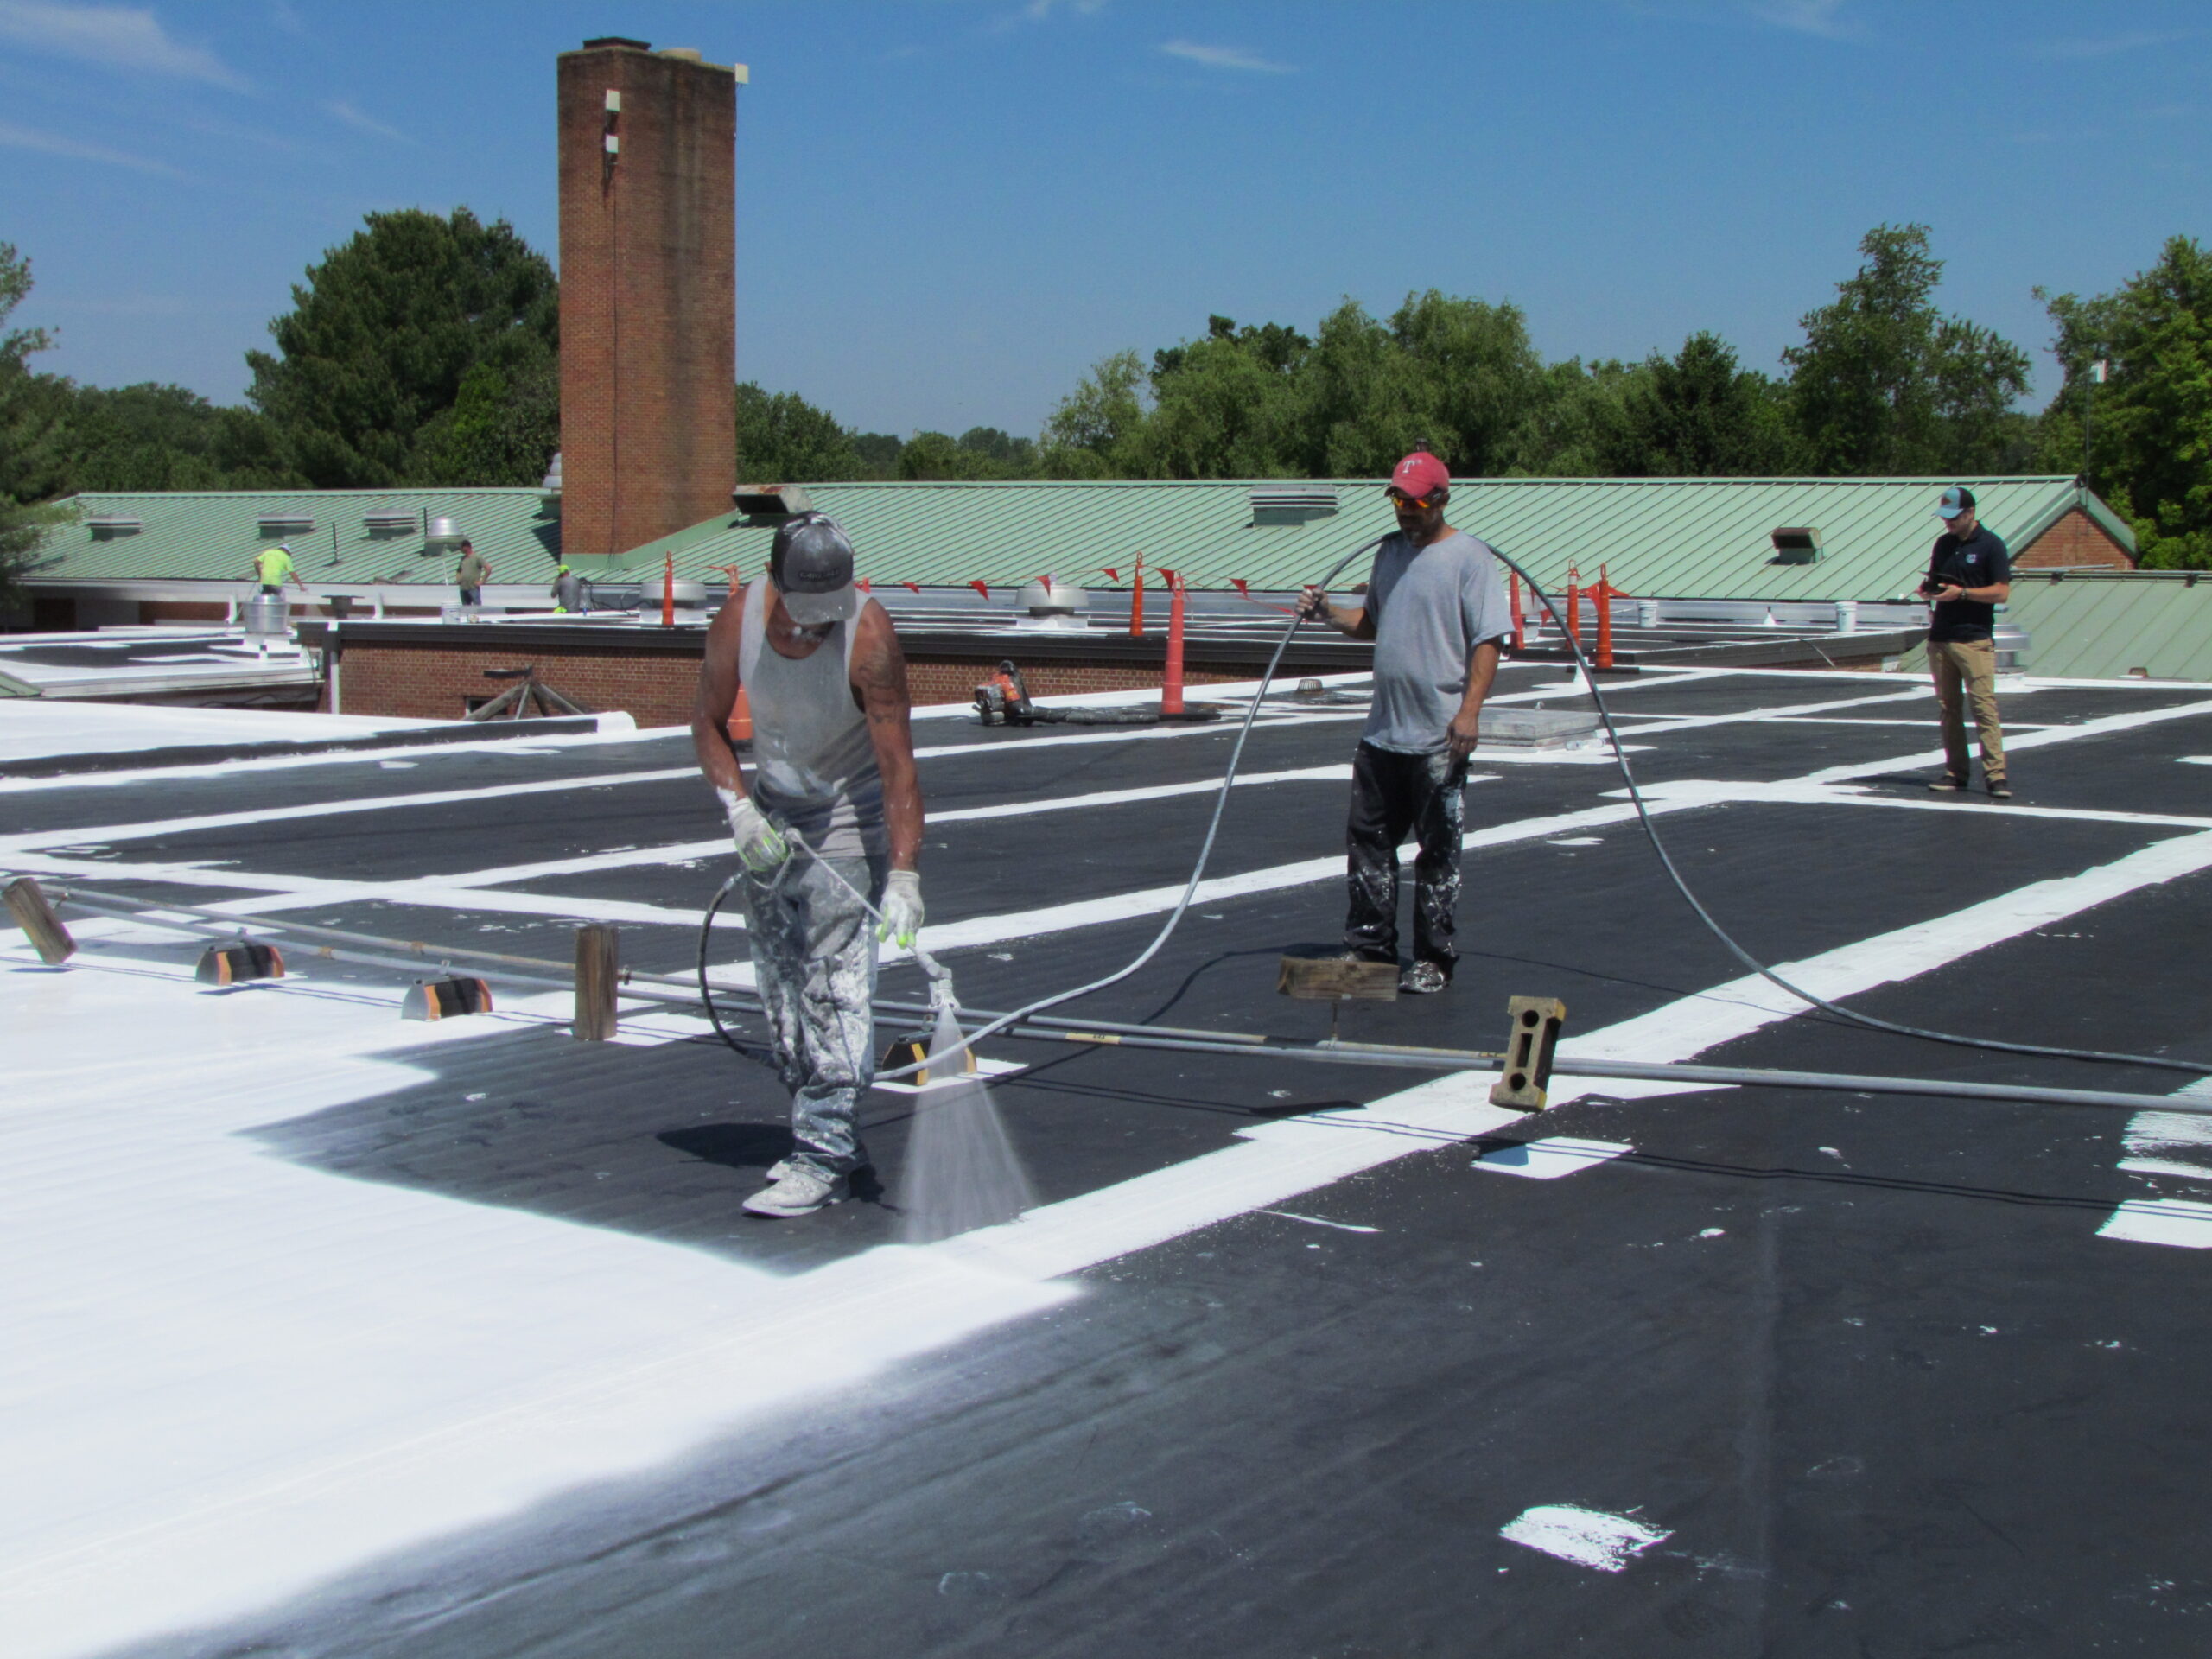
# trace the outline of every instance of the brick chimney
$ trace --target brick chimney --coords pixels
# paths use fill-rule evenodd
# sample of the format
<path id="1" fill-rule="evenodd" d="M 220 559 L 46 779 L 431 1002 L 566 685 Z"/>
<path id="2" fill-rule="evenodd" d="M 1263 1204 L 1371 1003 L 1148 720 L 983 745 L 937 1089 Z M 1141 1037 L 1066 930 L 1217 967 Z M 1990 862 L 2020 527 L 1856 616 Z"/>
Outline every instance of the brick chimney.
<path id="1" fill-rule="evenodd" d="M 736 86 L 747 78 L 745 67 L 709 65 L 690 49 L 652 50 L 645 42 L 607 37 L 559 56 L 557 75 L 560 213 L 563 548 L 567 556 L 618 554 L 730 509 L 734 484 L 734 162 Z"/>

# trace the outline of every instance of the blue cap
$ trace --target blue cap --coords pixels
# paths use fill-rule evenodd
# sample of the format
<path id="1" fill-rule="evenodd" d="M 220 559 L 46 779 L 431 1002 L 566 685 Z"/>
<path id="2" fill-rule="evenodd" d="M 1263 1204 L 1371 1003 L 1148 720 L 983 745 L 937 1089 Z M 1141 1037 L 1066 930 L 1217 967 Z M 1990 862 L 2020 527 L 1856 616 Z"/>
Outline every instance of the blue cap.
<path id="1" fill-rule="evenodd" d="M 1954 486 L 1943 492 L 1936 515 L 1947 521 L 1955 519 L 1961 512 L 1973 511 L 1975 506 L 1975 499 L 1971 491 L 1964 486 Z"/>

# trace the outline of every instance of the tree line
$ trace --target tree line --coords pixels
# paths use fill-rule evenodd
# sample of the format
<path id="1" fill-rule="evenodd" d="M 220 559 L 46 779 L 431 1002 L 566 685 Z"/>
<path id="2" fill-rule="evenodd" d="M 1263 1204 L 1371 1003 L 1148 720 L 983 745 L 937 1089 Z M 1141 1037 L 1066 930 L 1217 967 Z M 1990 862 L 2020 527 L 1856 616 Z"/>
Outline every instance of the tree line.
<path id="1" fill-rule="evenodd" d="M 1544 360 L 1517 305 L 1426 290 L 1381 318 L 1349 298 L 1313 329 L 1211 316 L 1204 334 L 1151 352 L 1118 351 L 1094 365 L 1031 439 L 988 427 L 898 435 L 854 430 L 798 394 L 740 385 L 733 441 L 745 480 L 1376 477 L 1417 442 L 1428 443 L 1459 476 L 1967 475 L 2078 472 L 2134 522 L 2147 564 L 2212 568 L 2212 258 L 2192 238 L 2171 238 L 2155 264 L 2104 296 L 2037 293 L 2049 312 L 2065 385 L 2040 414 L 2022 410 L 2030 360 L 2020 346 L 1937 304 L 1942 270 L 1925 226 L 1880 226 L 1865 236 L 1857 268 L 1801 321 L 1801 336 L 1770 374 L 1743 364 L 1724 337 L 1707 330 L 1643 359 Z M 36 540 L 24 510 L 81 491 L 535 485 L 559 446 L 557 276 L 511 226 L 460 210 L 379 213 L 311 268 L 270 329 L 274 350 L 247 353 L 252 378 L 243 405 L 223 408 L 178 385 L 85 386 L 36 368 L 48 334 L 7 325 L 32 288 L 29 260 L 0 243 L 0 563 Z"/>

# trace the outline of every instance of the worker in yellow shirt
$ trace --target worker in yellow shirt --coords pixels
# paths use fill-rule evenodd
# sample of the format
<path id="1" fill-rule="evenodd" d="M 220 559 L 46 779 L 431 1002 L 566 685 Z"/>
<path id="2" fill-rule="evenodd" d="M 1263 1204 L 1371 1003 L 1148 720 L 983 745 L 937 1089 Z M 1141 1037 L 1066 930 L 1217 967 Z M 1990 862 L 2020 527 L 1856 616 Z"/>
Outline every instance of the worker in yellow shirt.
<path id="1" fill-rule="evenodd" d="M 292 550 L 288 543 L 263 550 L 254 560 L 254 575 L 260 584 L 260 593 L 265 596 L 277 596 L 287 577 L 304 593 L 309 592 L 295 568 Z"/>

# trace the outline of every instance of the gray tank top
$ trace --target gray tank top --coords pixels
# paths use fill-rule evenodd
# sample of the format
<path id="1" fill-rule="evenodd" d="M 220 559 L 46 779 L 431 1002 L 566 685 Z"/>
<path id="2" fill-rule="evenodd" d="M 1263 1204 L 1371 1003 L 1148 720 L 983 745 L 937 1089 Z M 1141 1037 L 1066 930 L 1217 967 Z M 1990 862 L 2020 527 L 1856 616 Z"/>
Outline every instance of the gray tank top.
<path id="1" fill-rule="evenodd" d="M 850 663 L 857 619 L 836 623 L 822 645 L 804 659 L 785 657 L 768 645 L 764 632 L 770 600 L 765 577 L 747 587 L 739 645 L 739 674 L 749 700 L 756 770 L 751 786 L 763 809 L 800 832 L 810 846 L 832 857 L 880 856 L 886 849 L 882 781 L 864 715 L 855 705 L 850 685 Z"/>

